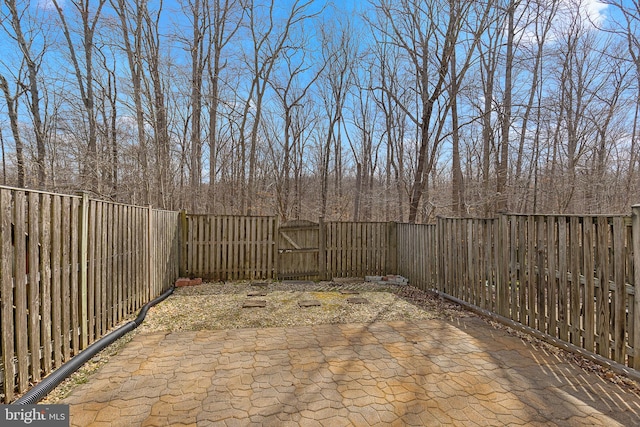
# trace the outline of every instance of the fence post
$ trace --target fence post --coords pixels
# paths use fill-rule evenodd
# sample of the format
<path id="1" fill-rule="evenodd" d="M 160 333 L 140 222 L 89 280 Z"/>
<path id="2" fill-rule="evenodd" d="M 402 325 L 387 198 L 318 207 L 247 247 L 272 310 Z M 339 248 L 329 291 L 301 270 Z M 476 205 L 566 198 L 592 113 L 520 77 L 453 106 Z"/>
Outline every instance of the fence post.
<path id="1" fill-rule="evenodd" d="M 187 257 L 187 221 L 186 210 L 182 209 L 179 215 L 180 239 L 180 243 L 179 266 L 179 277 L 186 277 L 186 269 L 187 265 L 186 261 Z"/>
<path id="2" fill-rule="evenodd" d="M 386 274 L 397 274 L 397 223 L 395 222 L 389 222 L 387 228 L 387 243 L 388 247 L 387 252 L 387 269 Z"/>
<path id="3" fill-rule="evenodd" d="M 325 228 L 324 217 L 320 216 L 319 219 L 319 249 L 318 256 L 319 274 L 320 280 L 330 280 L 327 276 L 327 268 L 326 262 L 327 258 L 326 239 L 326 232 Z"/>
<path id="4" fill-rule="evenodd" d="M 81 324 L 81 348 L 84 349 L 88 347 L 88 316 L 87 285 L 88 277 L 87 270 L 88 256 L 89 212 L 89 198 L 87 192 L 81 192 L 80 227 L 80 269 L 79 273 L 81 317 L 80 326 Z"/>
<path id="5" fill-rule="evenodd" d="M 156 293 L 155 290 L 156 283 L 153 269 L 154 265 L 154 261 L 153 256 L 154 252 L 153 229 L 153 210 L 151 204 L 148 207 L 148 220 L 147 237 L 148 255 L 147 260 L 148 278 L 149 296 L 148 301 L 150 301 L 161 292 Z"/>
<path id="6" fill-rule="evenodd" d="M 637 370 L 640 366 L 640 292 L 637 291 L 640 289 L 640 204 L 632 206 L 632 228 L 633 250 L 634 288 L 636 292 L 634 296 L 634 308 L 633 331 L 633 348 L 634 354 L 632 366 Z"/>
<path id="7" fill-rule="evenodd" d="M 280 225 L 280 221 L 279 216 L 275 216 L 273 220 L 273 228 L 274 226 L 273 235 L 273 261 L 272 259 L 273 267 L 273 280 L 280 280 L 279 269 L 279 256 L 280 254 L 279 249 L 280 231 L 279 229 Z"/>
<path id="8" fill-rule="evenodd" d="M 498 248 L 496 260 L 497 286 L 497 291 L 496 296 L 498 300 L 497 303 L 497 308 L 498 314 L 509 318 L 508 301 L 509 277 L 508 269 L 509 257 L 508 234 L 509 228 L 506 214 L 501 212 L 498 216 Z"/>

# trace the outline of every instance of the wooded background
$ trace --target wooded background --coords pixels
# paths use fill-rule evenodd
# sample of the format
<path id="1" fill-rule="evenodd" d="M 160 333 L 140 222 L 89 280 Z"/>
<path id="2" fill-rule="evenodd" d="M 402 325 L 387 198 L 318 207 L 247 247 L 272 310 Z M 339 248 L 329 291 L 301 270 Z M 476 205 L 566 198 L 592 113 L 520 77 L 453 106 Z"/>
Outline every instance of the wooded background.
<path id="1" fill-rule="evenodd" d="M 329 1 L 201 0 L 152 1 L 138 0 L 3 0 L 0 4 L 0 137 L 3 158 L 1 184 L 72 193 L 81 188 L 110 201 L 217 214 L 276 215 L 284 222 L 292 219 L 432 222 L 436 215 L 487 216 L 503 211 L 515 213 L 626 213 L 639 199 L 638 125 L 640 101 L 640 12 L 638 2 L 575 0 L 374 0 L 358 6 L 334 6 Z"/>

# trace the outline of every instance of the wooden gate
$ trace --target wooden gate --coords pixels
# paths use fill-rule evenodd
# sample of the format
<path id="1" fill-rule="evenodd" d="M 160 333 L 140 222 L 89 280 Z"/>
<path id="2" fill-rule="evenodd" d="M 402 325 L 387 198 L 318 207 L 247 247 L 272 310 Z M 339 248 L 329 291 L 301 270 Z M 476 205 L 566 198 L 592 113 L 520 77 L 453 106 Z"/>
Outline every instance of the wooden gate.
<path id="1" fill-rule="evenodd" d="M 297 220 L 284 223 L 279 227 L 278 258 L 278 280 L 292 279 L 301 280 L 318 280 L 320 277 L 319 265 L 320 245 L 320 224 L 309 221 Z"/>

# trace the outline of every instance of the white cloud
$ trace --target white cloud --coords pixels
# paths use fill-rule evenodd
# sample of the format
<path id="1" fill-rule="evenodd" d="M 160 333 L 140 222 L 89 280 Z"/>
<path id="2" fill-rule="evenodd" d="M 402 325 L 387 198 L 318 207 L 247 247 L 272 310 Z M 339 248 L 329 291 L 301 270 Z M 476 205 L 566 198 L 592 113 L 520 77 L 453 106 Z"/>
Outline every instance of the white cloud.
<path id="1" fill-rule="evenodd" d="M 581 10 L 585 16 L 591 22 L 599 26 L 606 20 L 606 11 L 609 5 L 604 4 L 597 0 L 583 0 Z"/>
<path id="2" fill-rule="evenodd" d="M 548 0 L 535 0 L 524 4 L 527 9 L 518 11 L 517 15 L 522 15 L 520 30 L 522 36 L 521 43 L 535 43 L 537 39 L 536 35 L 541 36 L 547 21 L 551 19 L 552 24 L 549 32 L 546 37 L 546 41 L 555 41 L 577 24 L 584 30 L 594 30 L 601 27 L 607 18 L 606 14 L 608 6 L 597 0 Z"/>
<path id="3" fill-rule="evenodd" d="M 37 8 L 41 10 L 51 10 L 55 11 L 55 7 L 52 0 L 38 0 L 37 3 Z M 65 0 L 58 0 L 58 5 L 62 8 L 64 9 L 64 6 Z"/>

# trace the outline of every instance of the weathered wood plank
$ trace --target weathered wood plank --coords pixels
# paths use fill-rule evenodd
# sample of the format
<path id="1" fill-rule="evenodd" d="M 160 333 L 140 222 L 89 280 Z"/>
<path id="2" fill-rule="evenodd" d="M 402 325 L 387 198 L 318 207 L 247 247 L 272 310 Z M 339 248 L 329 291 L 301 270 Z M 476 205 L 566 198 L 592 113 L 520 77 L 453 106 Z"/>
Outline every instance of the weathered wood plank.
<path id="1" fill-rule="evenodd" d="M 106 270 L 107 278 L 106 284 L 108 288 L 107 295 L 107 305 L 108 309 L 107 316 L 107 320 L 109 327 L 113 327 L 115 324 L 116 314 L 115 316 L 116 292 L 114 285 L 113 274 L 113 249 L 114 233 L 112 232 L 113 228 L 113 205 L 110 204 L 103 207 L 103 211 L 105 218 L 105 223 L 110 232 L 106 234 L 105 245 L 106 243 L 106 256 L 104 261 Z"/>
<path id="2" fill-rule="evenodd" d="M 469 264 L 468 279 L 470 283 L 471 291 L 471 303 L 478 306 L 479 304 L 479 293 L 480 291 L 478 275 L 477 274 L 475 250 L 475 230 L 473 226 L 475 224 L 471 221 L 466 221 L 466 257 L 471 262 Z"/>
<path id="3" fill-rule="evenodd" d="M 527 228 L 526 223 L 526 217 L 519 216 L 517 217 L 518 227 L 518 265 L 517 276 L 519 296 L 519 322 L 526 326 L 527 312 L 527 294 L 528 282 L 526 270 L 527 266 L 526 255 L 526 232 Z"/>
<path id="4" fill-rule="evenodd" d="M 558 239 L 556 231 L 557 227 L 557 218 L 554 216 L 547 216 L 547 240 L 549 247 L 547 257 L 548 268 L 547 283 L 547 310 L 549 318 L 549 324 L 548 333 L 554 337 L 558 337 L 557 321 L 558 287 L 557 257 L 558 255 Z"/>
<path id="5" fill-rule="evenodd" d="M 546 241 L 545 218 L 542 216 L 536 216 L 536 258 L 537 274 L 536 278 L 537 298 L 537 314 L 536 321 L 538 330 L 546 333 L 548 330 L 546 307 L 546 289 L 548 282 L 547 278 L 545 274 L 547 245 Z"/>
<path id="6" fill-rule="evenodd" d="M 71 317 L 70 321 L 72 330 L 71 339 L 71 349 L 74 356 L 78 354 L 81 350 L 80 343 L 80 337 L 79 333 L 80 329 L 79 308 L 79 262 L 80 222 L 80 200 L 77 196 L 71 199 L 71 215 L 70 219 L 71 225 L 70 229 L 71 247 L 70 253 L 71 273 L 70 305 Z"/>
<path id="7" fill-rule="evenodd" d="M 52 371 L 52 357 L 51 302 L 51 212 L 52 214 L 51 201 L 52 196 L 48 194 L 42 194 L 40 206 L 41 251 L 40 266 L 41 275 L 40 280 L 40 297 L 41 305 L 40 309 L 41 323 L 42 363 L 43 374 L 45 375 Z"/>
<path id="8" fill-rule="evenodd" d="M 64 361 L 70 360 L 71 354 L 71 311 L 70 307 L 71 279 L 71 263 L 70 256 L 71 234 L 70 230 L 71 222 L 71 202 L 69 197 L 63 197 L 61 207 L 62 217 L 61 242 L 61 265 L 62 269 L 61 276 L 61 305 L 62 319 L 61 323 L 62 333 L 62 356 Z"/>
<path id="9" fill-rule="evenodd" d="M 106 316 L 107 312 L 106 296 L 107 292 L 106 277 L 105 240 L 105 234 L 108 233 L 108 229 L 105 225 L 104 210 L 104 203 L 98 202 L 95 206 L 96 240 L 94 245 L 95 263 L 94 269 L 95 277 L 96 300 L 95 305 L 97 314 L 96 317 L 96 335 L 100 336 L 105 333 L 108 329 Z"/>
<path id="10" fill-rule="evenodd" d="M 609 282 L 609 226 L 606 218 L 599 217 L 597 221 L 597 239 L 596 258 L 598 259 L 597 270 L 597 276 L 601 285 L 596 289 L 596 306 L 598 318 L 596 322 L 598 354 L 604 357 L 610 357 L 609 344 L 610 346 L 609 325 L 610 321 L 609 308 L 609 304 L 610 300 L 608 287 L 602 285 Z"/>
<path id="11" fill-rule="evenodd" d="M 632 206 L 632 250 L 633 254 L 632 263 L 634 267 L 632 282 L 635 290 L 640 289 L 640 204 Z M 634 307 L 632 319 L 633 321 L 632 345 L 634 350 L 634 356 L 631 365 L 637 370 L 640 366 L 640 291 L 638 294 L 634 294 L 632 307 Z"/>
<path id="12" fill-rule="evenodd" d="M 1 352 L 4 369 L 3 385 L 6 403 L 12 401 L 15 393 L 16 378 L 16 372 L 14 363 L 16 331 L 14 322 L 13 261 L 15 255 L 12 243 L 12 225 L 13 221 L 12 202 L 12 192 L 5 189 L 0 189 L 0 231 L 1 253 L 0 261 L 1 265 L 0 276 L 2 297 L 0 303 L 1 314 L 0 319 L 2 329 L 1 340 Z"/>
<path id="13" fill-rule="evenodd" d="M 593 234 L 593 227 L 592 218 L 587 216 L 583 218 L 583 241 L 584 255 L 583 259 L 584 265 L 583 269 L 585 281 L 584 290 L 584 348 L 589 351 L 593 352 L 594 348 L 595 326 L 594 327 L 595 317 L 595 294 L 594 271 L 593 248 L 594 243 Z"/>
<path id="14" fill-rule="evenodd" d="M 513 216 L 509 216 L 508 220 L 509 228 L 509 235 L 508 239 L 509 251 L 509 289 L 510 295 L 509 304 L 510 302 L 509 318 L 515 321 L 519 320 L 518 319 L 519 305 L 518 296 L 517 261 L 518 242 L 517 235 L 517 227 L 518 225 L 516 220 Z"/>
<path id="15" fill-rule="evenodd" d="M 15 312 L 16 350 L 18 381 L 18 392 L 25 392 L 28 386 L 29 376 L 28 334 L 24 333 L 28 330 L 27 299 L 27 247 L 26 243 L 28 230 L 26 226 L 26 197 L 24 191 L 16 191 L 14 194 L 14 248 L 15 252 L 14 283 L 15 289 L 14 300 Z"/>
<path id="16" fill-rule="evenodd" d="M 28 271 L 28 314 L 30 366 L 30 375 L 33 382 L 40 381 L 41 362 L 40 355 L 41 334 L 40 329 L 40 295 L 39 270 L 40 265 L 39 252 L 40 240 L 39 217 L 39 194 L 31 192 L 28 195 L 28 258 L 27 265 L 29 266 Z"/>
<path id="17" fill-rule="evenodd" d="M 88 255 L 89 215 L 89 201 L 87 193 L 82 193 L 80 216 L 80 228 L 79 277 L 80 323 L 81 333 L 80 331 L 81 349 L 88 347 L 88 303 L 87 299 L 88 261 Z"/>
<path id="18" fill-rule="evenodd" d="M 97 250 L 97 244 L 96 240 L 97 234 L 97 206 L 101 203 L 97 201 L 90 201 L 88 213 L 88 243 L 87 250 L 88 256 L 87 279 L 87 292 L 86 296 L 87 300 L 88 332 L 88 342 L 91 343 L 96 340 L 96 315 L 95 308 L 96 286 L 96 265 L 98 261 L 96 258 Z"/>
<path id="19" fill-rule="evenodd" d="M 52 201 L 52 243 L 51 247 L 52 267 L 51 265 L 52 273 L 51 300 L 52 308 L 51 312 L 52 316 L 52 334 L 54 367 L 60 367 L 62 359 L 61 308 L 61 267 L 60 263 L 61 253 L 61 196 L 53 196 Z"/>
<path id="20" fill-rule="evenodd" d="M 619 363 L 626 364 L 626 322 L 627 316 L 626 309 L 627 303 L 626 298 L 625 273 L 625 265 L 626 261 L 625 252 L 625 226 L 622 217 L 613 217 L 613 238 L 614 270 L 614 279 L 616 286 L 614 298 L 615 304 L 615 312 L 613 329 L 614 333 L 614 360 Z"/>
<path id="21" fill-rule="evenodd" d="M 567 341 L 569 337 L 567 310 L 567 294 L 568 284 L 567 275 L 568 271 L 567 254 L 567 217 L 558 217 L 558 268 L 560 276 L 558 292 L 558 314 L 559 334 L 560 340 Z"/>
<path id="22" fill-rule="evenodd" d="M 580 254 L 582 246 L 581 237 L 582 232 L 581 229 L 580 218 L 576 217 L 571 217 L 570 222 L 570 241 L 572 249 L 570 253 L 570 274 L 571 278 L 570 287 L 570 323 L 571 343 L 580 347 L 582 346 L 581 339 L 582 332 L 580 322 L 580 293 L 581 285 L 579 280 L 581 275 L 580 266 L 581 265 Z"/>

